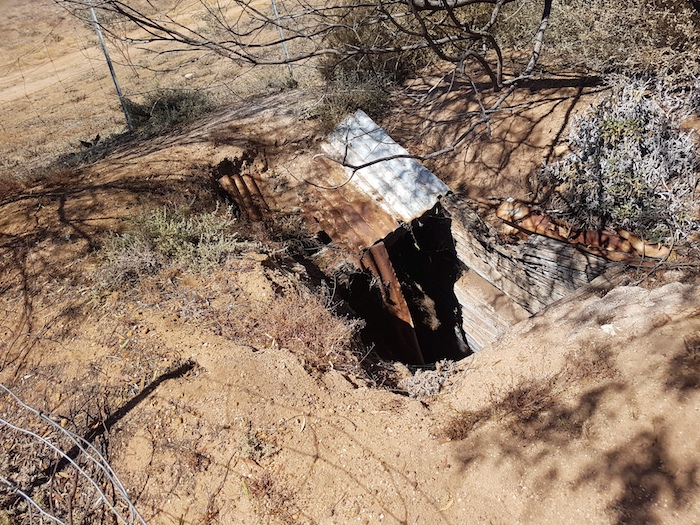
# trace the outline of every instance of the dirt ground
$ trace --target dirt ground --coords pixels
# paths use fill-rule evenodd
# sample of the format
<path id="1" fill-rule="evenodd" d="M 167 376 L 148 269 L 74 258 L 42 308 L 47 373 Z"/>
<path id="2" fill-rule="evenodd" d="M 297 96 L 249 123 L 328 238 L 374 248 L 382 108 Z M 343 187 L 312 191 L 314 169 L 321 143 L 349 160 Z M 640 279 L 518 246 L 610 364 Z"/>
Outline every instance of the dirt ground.
<path id="1" fill-rule="evenodd" d="M 29 404 L 98 446 L 128 490 L 130 499 L 149 524 L 361 523 L 366 524 L 601 524 L 700 523 L 700 287 L 688 272 L 631 273 L 626 286 L 562 301 L 523 321 L 494 345 L 444 370 L 418 371 L 375 361 L 373 377 L 347 364 L 327 364 L 335 345 L 343 339 L 342 328 L 311 290 L 319 278 L 259 225 L 245 223 L 250 240 L 266 239 L 272 249 L 248 249 L 222 266 L 203 273 L 178 271 L 136 288 L 105 292 L 98 288 L 101 246 L 142 210 L 182 204 L 211 210 L 218 196 L 209 176 L 214 165 L 253 152 L 252 168 L 262 172 L 262 190 L 273 211 L 292 220 L 310 194 L 284 167 L 317 153 L 316 123 L 307 116 L 314 97 L 302 91 L 287 91 L 248 103 L 226 107 L 196 123 L 161 136 L 117 147 L 104 160 L 72 170 L 45 170 L 41 178 L 14 177 L 95 133 L 120 129 L 118 108 L 101 111 L 101 101 L 83 99 L 87 118 L 65 99 L 70 90 L 102 91 L 75 44 L 86 36 L 50 4 L 0 0 L 5 26 L 0 84 L 4 192 L 0 201 L 0 382 Z M 518 90 L 508 111 L 494 118 L 489 133 L 429 165 L 459 195 L 484 202 L 491 196 L 527 198 L 530 172 L 563 151 L 569 119 L 596 98 L 602 89 L 589 79 L 562 78 Z M 456 134 L 464 112 L 473 110 L 475 101 L 437 89 L 429 102 L 446 117 L 430 132 L 425 119 L 403 105 L 383 123 L 392 136 L 419 154 Z M 5 427 L 0 433 L 0 476 L 12 464 L 28 475 L 55 466 L 48 504 L 63 508 L 81 496 L 50 454 L 24 444 Z M 378 378 L 412 373 L 413 380 L 444 379 L 441 392 L 416 398 Z M 22 417 L 7 395 L 0 395 L 0 414 L 5 420 Z M 50 62 L 29 52 L 45 53 L 47 28 L 56 27 Z M 310 359 L 303 345 L 319 342 L 327 352 Z M 0 523 L 14 523 L 10 508 L 0 510 Z M 409 88 L 423 94 L 438 78 Z M 56 436 L 40 426 L 39 435 Z"/>

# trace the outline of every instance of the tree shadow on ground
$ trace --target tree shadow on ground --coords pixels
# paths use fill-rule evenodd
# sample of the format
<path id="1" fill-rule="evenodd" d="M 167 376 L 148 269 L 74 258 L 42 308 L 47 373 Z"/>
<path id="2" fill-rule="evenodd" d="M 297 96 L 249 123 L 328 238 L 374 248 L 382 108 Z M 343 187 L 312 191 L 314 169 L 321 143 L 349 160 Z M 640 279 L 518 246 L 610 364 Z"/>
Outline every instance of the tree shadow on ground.
<path id="1" fill-rule="evenodd" d="M 93 297 L 89 294 L 62 294 L 53 291 L 84 285 L 85 273 L 75 270 L 98 250 L 106 237 L 121 228 L 131 208 L 138 209 L 143 201 L 154 207 L 166 205 L 186 205 L 192 202 L 211 202 L 216 189 L 207 174 L 198 173 L 173 179 L 166 173 L 152 173 L 145 177 L 132 176 L 110 181 L 95 179 L 89 170 L 75 169 L 58 171 L 35 187 L 7 196 L 0 204 L 3 220 L 0 226 L 0 289 L 3 294 L 4 315 L 0 319 L 4 339 L 0 345 L 0 371 L 15 365 L 15 378 L 40 338 L 50 336 L 63 339 L 84 307 Z M 58 307 L 54 315 L 46 315 L 50 306 Z"/>
<path id="2" fill-rule="evenodd" d="M 73 523 L 73 516 L 82 512 L 89 523 L 93 515 L 102 515 L 103 520 L 111 510 L 116 514 L 122 511 L 121 502 L 125 494 L 113 488 L 121 486 L 109 464 L 109 451 L 115 440 L 113 428 L 150 396 L 165 381 L 186 377 L 197 367 L 193 361 L 176 362 L 166 371 L 156 377 L 131 398 L 113 411 L 109 410 L 104 384 L 87 385 L 81 382 L 79 389 L 83 389 L 82 406 L 77 408 L 82 422 L 72 431 L 68 431 L 68 415 L 54 412 L 50 415 L 28 405 L 17 396 L 17 391 L 6 390 L 0 398 L 0 416 L 3 428 L 2 442 L 7 454 L 3 468 L 9 479 L 0 489 L 0 501 L 12 515 L 16 512 L 22 513 L 21 501 L 32 499 L 40 506 L 46 495 L 53 500 L 48 511 L 56 522 L 67 516 L 66 523 Z M 66 497 L 66 489 L 71 494 L 65 479 L 72 479 L 72 496 Z M 62 422 L 47 428 L 48 418 Z M 189 461 L 191 456 L 182 455 L 180 460 Z M 106 506 L 101 508 L 100 496 Z"/>
<path id="3" fill-rule="evenodd" d="M 619 495 L 609 503 L 608 509 L 615 518 L 615 524 L 643 524 L 654 525 L 663 523 L 656 515 L 654 507 L 664 502 L 673 509 L 681 509 L 686 507 L 698 488 L 697 476 L 699 469 L 698 464 L 679 465 L 669 453 L 670 449 L 667 430 L 661 426 L 653 431 L 641 431 L 630 439 L 624 445 L 604 454 L 602 458 L 583 473 L 575 483 L 575 488 L 593 482 L 605 488 L 618 484 L 623 485 Z"/>
<path id="4" fill-rule="evenodd" d="M 697 405 L 700 383 L 697 378 L 700 373 L 700 318 L 696 309 L 698 287 L 687 287 L 666 293 L 661 289 L 649 291 L 636 287 L 627 291 L 615 289 L 605 298 L 593 297 L 578 308 L 565 310 L 560 316 L 555 309 L 547 319 L 539 315 L 522 337 L 535 336 L 542 345 L 547 344 L 542 336 L 551 325 L 572 326 L 572 341 L 585 335 L 585 343 L 564 358 L 565 364 L 559 372 L 543 378 L 525 378 L 495 394 L 481 409 L 459 413 L 443 427 L 444 436 L 460 443 L 455 452 L 464 472 L 495 456 L 497 464 L 522 470 L 521 476 L 547 492 L 552 490 L 552 485 L 566 482 L 573 492 L 596 490 L 613 524 L 659 524 L 665 521 L 664 512 L 687 512 L 696 499 L 700 488 L 700 463 L 695 455 L 678 450 L 679 428 L 689 428 L 686 420 L 676 421 L 685 406 L 692 411 Z M 619 371 L 618 350 L 615 345 L 630 345 L 624 359 L 644 360 L 631 368 L 644 373 L 643 379 Z M 659 385 L 661 398 L 654 400 L 641 399 L 637 390 L 643 384 Z M 638 320 L 633 328 L 616 328 L 616 324 L 635 316 Z M 694 444 L 695 436 L 689 435 L 682 440 Z M 666 407 L 675 405 L 679 408 L 671 415 Z M 574 472 L 564 462 L 579 466 Z M 639 312 L 639 302 L 648 310 Z M 677 396 L 663 397 L 664 391 Z M 644 353 L 631 349 L 645 347 Z M 618 338 L 609 337 L 614 330 Z"/>
<path id="5" fill-rule="evenodd" d="M 618 374 L 613 364 L 610 352 L 603 347 L 597 346 L 586 352 L 571 354 L 565 367 L 560 373 L 539 380 L 523 379 L 505 392 L 501 397 L 495 396 L 487 406 L 476 411 L 463 412 L 451 419 L 443 429 L 445 436 L 452 440 L 462 440 L 470 436 L 474 430 L 493 420 L 502 422 L 518 443 L 537 442 L 560 446 L 564 446 L 573 439 L 584 437 L 590 418 L 596 413 L 604 398 L 612 393 L 621 391 L 624 387 L 617 379 Z M 582 379 L 594 385 L 572 403 L 564 399 L 564 394 Z M 515 455 L 520 459 L 519 446 L 508 446 L 506 455 Z M 466 455 L 463 460 L 471 462 Z"/>
<path id="6" fill-rule="evenodd" d="M 665 384 L 667 390 L 676 392 L 680 400 L 684 400 L 700 389 L 700 333 L 686 338 L 682 349 L 677 352 L 670 360 L 668 364 L 666 373 L 667 377 Z"/>
<path id="7" fill-rule="evenodd" d="M 425 154 L 444 148 L 460 140 L 453 151 L 448 151 L 427 163 L 455 192 L 476 199 L 518 191 L 517 198 L 527 199 L 527 191 L 534 192 L 529 185 L 531 172 L 558 155 L 574 112 L 583 108 L 593 95 L 606 89 L 597 77 L 582 76 L 533 80 L 522 84 L 507 98 L 497 111 L 492 112 L 488 109 L 503 93 L 495 92 L 480 83 L 457 79 L 443 79 L 431 87 L 420 83 L 407 89 L 407 98 L 413 101 L 397 110 L 397 115 L 392 115 L 387 131 L 414 153 Z M 478 125 L 464 137 L 464 131 L 488 114 L 488 120 Z"/>

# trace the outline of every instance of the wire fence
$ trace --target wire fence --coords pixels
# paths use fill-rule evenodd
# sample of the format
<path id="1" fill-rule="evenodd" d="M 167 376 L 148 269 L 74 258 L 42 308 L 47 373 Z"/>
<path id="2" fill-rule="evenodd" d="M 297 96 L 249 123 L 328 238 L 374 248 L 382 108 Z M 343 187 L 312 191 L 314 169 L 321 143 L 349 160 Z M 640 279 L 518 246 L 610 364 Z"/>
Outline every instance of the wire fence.
<path id="1" fill-rule="evenodd" d="M 15 520 L 10 523 L 55 523 L 65 525 L 104 522 L 106 516 L 111 516 L 113 522 L 123 525 L 147 525 L 132 502 L 129 494 L 102 452 L 90 442 L 64 427 L 62 420 L 43 413 L 25 403 L 12 391 L 0 383 L 0 396 L 4 409 L 0 415 L 1 444 L 5 453 L 0 463 L 0 510 L 0 519 L 3 513 Z"/>
<path id="2" fill-rule="evenodd" d="M 35 36 L 17 43 L 6 56 L 9 61 L 0 64 L 0 132 L 0 173 L 26 174 L 48 164 L 59 155 L 87 147 L 99 136 L 103 138 L 123 133 L 127 128 L 118 97 L 94 28 L 71 16 L 55 5 L 37 5 L 28 15 L 14 17 L 15 24 L 36 25 Z M 108 39 L 107 46 L 125 98 L 138 102 L 161 90 L 192 90 L 206 93 L 216 105 L 281 87 L 289 75 L 286 66 L 272 67 L 263 69 L 243 66 L 211 53 L 158 49 L 144 50 L 114 39 Z"/>

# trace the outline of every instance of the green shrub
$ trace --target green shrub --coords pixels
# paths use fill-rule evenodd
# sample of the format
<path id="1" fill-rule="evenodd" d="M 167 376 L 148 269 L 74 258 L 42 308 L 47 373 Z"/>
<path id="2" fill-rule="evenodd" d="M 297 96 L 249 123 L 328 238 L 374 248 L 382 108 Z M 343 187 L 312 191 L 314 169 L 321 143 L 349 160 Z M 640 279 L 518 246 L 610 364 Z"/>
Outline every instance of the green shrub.
<path id="1" fill-rule="evenodd" d="M 659 87 L 650 90 L 648 84 L 632 83 L 616 90 L 573 122 L 569 140 L 571 153 L 560 161 L 546 166 L 539 176 L 540 185 L 548 190 L 543 203 L 553 214 L 569 221 L 577 227 L 588 229 L 621 228 L 640 234 L 652 242 L 670 243 L 681 240 L 700 227 L 695 194 L 697 183 L 698 158 L 691 134 L 680 129 L 677 116 L 682 114 L 687 99 L 671 94 Z"/>
<path id="2" fill-rule="evenodd" d="M 183 123 L 190 122 L 213 109 L 213 104 L 205 93 L 199 91 L 167 89 L 157 91 L 148 95 L 142 105 L 126 98 L 126 107 L 134 127 L 150 133 L 156 133 Z"/>
<path id="3" fill-rule="evenodd" d="M 100 279 L 104 288 L 113 289 L 137 284 L 145 277 L 156 274 L 164 266 L 175 265 L 194 271 L 200 271 L 223 262 L 229 257 L 251 250 L 261 251 L 262 247 L 257 243 L 239 239 L 234 227 L 236 220 L 230 209 L 197 214 L 190 214 L 186 208 L 174 208 L 164 207 L 133 218 L 130 226 L 123 234 L 110 237 L 100 252 L 105 264 L 100 273 Z"/>

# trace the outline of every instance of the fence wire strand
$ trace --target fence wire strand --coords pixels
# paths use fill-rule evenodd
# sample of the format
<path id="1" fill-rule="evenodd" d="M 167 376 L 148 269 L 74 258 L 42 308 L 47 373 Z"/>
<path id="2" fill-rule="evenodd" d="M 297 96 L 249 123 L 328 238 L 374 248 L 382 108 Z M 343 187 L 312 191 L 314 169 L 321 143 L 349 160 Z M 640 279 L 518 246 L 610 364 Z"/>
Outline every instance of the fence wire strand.
<path id="1" fill-rule="evenodd" d="M 102 453 L 93 445 L 82 437 L 63 427 L 48 416 L 23 402 L 17 395 L 4 385 L 0 383 L 0 391 L 10 397 L 21 410 L 13 412 L 19 420 L 22 414 L 28 414 L 42 423 L 49 425 L 52 430 L 58 432 L 59 436 L 68 440 L 79 453 L 73 457 L 46 436 L 42 436 L 19 424 L 15 424 L 0 416 L 0 427 L 5 427 L 29 438 L 52 451 L 60 458 L 59 462 L 66 462 L 72 466 L 83 480 L 88 482 L 94 489 L 99 499 L 120 524 L 129 525 L 146 525 L 145 521 L 131 501 L 126 489 Z M 0 474 L 0 484 L 5 485 L 8 491 L 20 497 L 43 516 L 61 524 L 65 523 L 61 519 L 45 509 L 33 498 L 31 489 L 20 487 Z M 107 482 L 98 479 L 88 471 L 94 466 Z M 115 496 L 111 499 L 107 494 L 109 487 Z M 121 512 L 118 507 L 126 507 L 126 516 Z M 83 459 L 86 467 L 79 465 L 78 459 Z"/>

